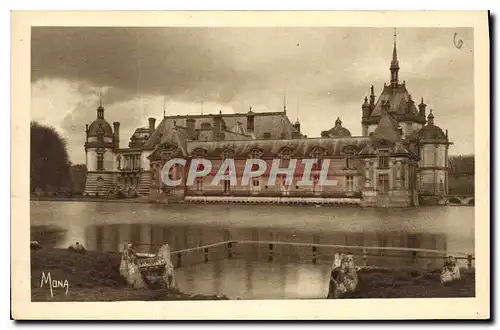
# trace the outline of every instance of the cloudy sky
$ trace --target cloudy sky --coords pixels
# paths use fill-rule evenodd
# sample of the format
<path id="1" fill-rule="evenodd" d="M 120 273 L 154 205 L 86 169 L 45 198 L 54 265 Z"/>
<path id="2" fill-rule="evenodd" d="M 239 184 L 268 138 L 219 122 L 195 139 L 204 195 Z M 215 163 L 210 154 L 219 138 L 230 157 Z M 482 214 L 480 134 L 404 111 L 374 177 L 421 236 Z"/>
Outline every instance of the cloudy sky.
<path id="1" fill-rule="evenodd" d="M 361 133 L 361 104 L 373 83 L 376 95 L 390 78 L 389 65 L 392 54 L 394 29 L 385 28 L 82 28 L 38 27 L 32 29 L 32 78 L 31 119 L 54 127 L 66 138 L 72 163 L 84 163 L 85 125 L 95 120 L 100 91 L 108 122 L 121 121 L 121 148 L 126 146 L 135 127 L 147 126 L 147 118 L 151 116 L 161 120 L 165 102 L 167 114 L 199 114 L 203 105 L 204 113 L 246 112 L 251 104 L 254 111 L 277 111 L 282 109 L 284 93 L 287 100 L 287 112 L 292 121 L 299 117 L 303 132 L 310 137 L 318 137 L 321 131 L 331 128 L 339 116 L 354 136 Z M 474 88 L 473 79 L 473 29 L 427 28 L 398 28 L 397 43 L 400 66 L 400 80 L 404 80 L 415 101 L 423 97 L 429 108 L 434 110 L 436 124 L 449 131 L 453 144 L 451 154 L 473 153 Z M 459 39 L 463 41 L 461 49 L 455 46 Z"/>

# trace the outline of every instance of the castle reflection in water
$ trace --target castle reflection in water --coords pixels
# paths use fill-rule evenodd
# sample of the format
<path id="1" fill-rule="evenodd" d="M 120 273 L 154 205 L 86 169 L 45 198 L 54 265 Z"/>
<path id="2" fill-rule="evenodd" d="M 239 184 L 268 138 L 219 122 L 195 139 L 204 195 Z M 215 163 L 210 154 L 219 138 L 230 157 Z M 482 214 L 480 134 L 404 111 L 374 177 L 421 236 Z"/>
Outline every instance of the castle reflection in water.
<path id="1" fill-rule="evenodd" d="M 337 249 L 318 246 L 313 253 L 313 244 L 328 244 L 360 246 L 399 247 L 447 251 L 446 235 L 431 233 L 409 233 L 400 231 L 368 232 L 330 232 L 300 233 L 292 230 L 252 228 L 232 230 L 221 227 L 193 226 L 167 226 L 155 224 L 108 224 L 87 226 L 84 230 L 82 241 L 89 250 L 104 252 L 121 252 L 125 243 L 130 242 L 137 245 L 138 252 L 155 253 L 161 244 L 168 243 L 173 251 L 231 240 L 272 241 L 310 243 L 306 246 L 280 245 L 273 245 L 271 262 L 269 244 L 232 244 L 230 259 L 227 245 L 210 248 L 207 255 L 201 250 L 182 254 L 180 266 L 176 268 L 176 275 L 179 287 L 183 292 L 206 294 L 223 294 L 233 298 L 253 299 L 306 298 L 323 298 L 328 288 L 329 274 L 334 252 L 348 252 L 355 253 L 355 260 L 360 266 L 363 262 L 362 249 Z M 416 255 L 409 251 L 381 251 L 375 250 L 367 252 L 366 261 L 367 266 L 396 267 L 415 266 L 425 268 L 439 267 L 442 263 L 442 258 L 429 258 L 443 255 L 420 252 Z M 66 241 L 67 232 L 52 233 L 52 241 L 56 246 Z M 39 228 L 47 240 L 50 235 L 47 229 Z M 179 261 L 175 253 L 172 260 L 176 266 Z"/>
<path id="2" fill-rule="evenodd" d="M 111 251 L 116 252 L 122 251 L 124 243 L 129 242 L 137 246 L 137 251 L 145 253 L 155 253 L 161 244 L 168 243 L 173 251 L 216 243 L 229 240 L 238 241 L 256 241 L 267 242 L 272 241 L 285 242 L 308 243 L 308 246 L 281 245 L 273 245 L 272 250 L 273 261 L 280 262 L 298 262 L 311 263 L 315 253 L 318 262 L 330 262 L 334 252 L 351 252 L 362 263 L 362 250 L 356 248 L 350 249 L 341 248 L 337 250 L 327 247 L 317 247 L 313 250 L 314 245 L 328 244 L 356 246 L 389 247 L 397 247 L 446 251 L 446 239 L 444 234 L 429 233 L 411 233 L 399 231 L 367 232 L 331 232 L 324 234 L 320 232 L 312 233 L 297 232 L 291 230 L 254 228 L 231 230 L 217 227 L 175 226 L 164 226 L 156 224 L 109 224 L 105 225 L 88 226 L 85 230 L 85 243 L 88 249 L 103 252 Z M 417 265 L 423 267 L 438 265 L 442 261 L 427 257 L 437 255 L 432 253 L 405 251 L 388 251 L 375 250 L 367 252 L 366 260 L 367 264 L 376 266 Z M 241 258 L 251 261 L 265 261 L 269 259 L 269 244 L 242 244 L 234 243 L 231 248 L 232 258 Z M 203 250 L 182 254 L 182 265 L 187 265 L 204 261 L 205 257 Z M 209 260 L 226 258 L 228 254 L 228 249 L 226 245 L 210 248 L 208 252 Z"/>

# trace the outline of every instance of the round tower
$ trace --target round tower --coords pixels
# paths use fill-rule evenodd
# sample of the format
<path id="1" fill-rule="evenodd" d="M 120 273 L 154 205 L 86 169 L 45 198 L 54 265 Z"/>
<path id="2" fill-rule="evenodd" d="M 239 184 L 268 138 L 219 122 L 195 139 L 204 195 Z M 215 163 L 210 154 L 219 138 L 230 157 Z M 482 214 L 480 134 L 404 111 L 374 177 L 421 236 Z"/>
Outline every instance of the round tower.
<path id="1" fill-rule="evenodd" d="M 104 118 L 104 109 L 101 103 L 97 109 L 97 118 L 86 128 L 86 141 L 85 146 L 87 170 L 90 172 L 95 171 L 113 171 L 114 168 L 113 163 L 114 158 L 113 156 L 116 139 L 111 126 Z"/>
<path id="2" fill-rule="evenodd" d="M 448 149 L 450 144 L 447 133 L 445 134 L 441 128 L 435 125 L 433 113 L 431 109 L 427 119 L 427 123 L 418 133 L 418 139 L 420 147 L 419 176 L 419 180 L 420 194 L 430 196 L 446 196 L 448 192 Z"/>

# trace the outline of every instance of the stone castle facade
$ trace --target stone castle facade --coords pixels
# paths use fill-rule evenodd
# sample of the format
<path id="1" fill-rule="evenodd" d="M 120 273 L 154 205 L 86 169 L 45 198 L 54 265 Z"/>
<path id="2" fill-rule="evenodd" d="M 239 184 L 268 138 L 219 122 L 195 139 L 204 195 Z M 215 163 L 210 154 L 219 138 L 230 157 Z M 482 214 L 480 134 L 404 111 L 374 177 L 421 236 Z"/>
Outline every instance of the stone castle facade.
<path id="1" fill-rule="evenodd" d="M 422 202 L 445 203 L 448 190 L 448 150 L 451 143 L 446 132 L 436 125 L 432 110 L 427 114 L 423 97 L 416 105 L 404 82 L 399 81 L 399 64 L 395 41 L 390 66 L 390 84 L 385 84 L 378 98 L 373 85 L 361 106 L 362 136 L 353 136 L 338 117 L 333 128 L 321 132 L 320 137 L 310 138 L 301 133 L 301 123 L 289 121 L 285 107 L 279 112 L 254 112 L 251 107 L 246 113 L 164 116 L 157 127 L 155 118 L 149 118 L 148 127 L 137 128 L 131 137 L 127 148 L 120 148 L 119 134 L 120 122 L 114 122 L 112 127 L 104 118 L 104 109 L 101 104 L 97 109 L 97 119 L 86 127 L 85 151 L 88 174 L 85 191 L 87 195 L 106 195 L 121 190 L 124 194 L 147 196 L 152 199 L 175 198 L 200 201 L 256 200 L 286 200 L 305 201 L 322 199 L 329 202 L 341 201 L 368 206 L 415 206 Z M 274 185 L 268 186 L 267 181 L 272 161 L 279 158 L 281 167 L 287 167 L 290 159 L 298 159 L 297 168 L 300 173 L 301 159 L 329 160 L 328 179 L 338 180 L 338 184 L 321 186 L 318 179 L 320 168 L 314 164 L 311 176 L 312 186 L 300 186 L 296 184 L 302 177 L 294 177 L 291 184 L 287 184 L 284 176 L 280 176 Z M 222 181 L 217 187 L 210 184 L 223 160 L 230 157 L 235 159 L 237 173 L 242 174 L 247 158 L 260 158 L 267 162 L 268 170 L 262 177 L 251 179 L 248 185 L 231 185 L 229 181 Z M 185 185 L 186 173 L 190 160 L 200 157 L 208 159 L 213 163 L 212 172 L 206 177 L 197 179 L 194 185 Z M 183 184 L 175 187 L 166 186 L 161 179 L 162 166 L 171 158 L 185 158 L 188 162 L 185 166 L 175 166 L 168 175 L 172 179 L 182 179 Z"/>

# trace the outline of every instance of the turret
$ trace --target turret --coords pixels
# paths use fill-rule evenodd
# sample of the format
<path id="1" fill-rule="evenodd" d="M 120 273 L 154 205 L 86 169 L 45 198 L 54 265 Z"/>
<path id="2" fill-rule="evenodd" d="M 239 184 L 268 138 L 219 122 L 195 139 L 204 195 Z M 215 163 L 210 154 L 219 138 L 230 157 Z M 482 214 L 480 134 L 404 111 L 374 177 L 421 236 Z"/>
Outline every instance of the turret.
<path id="1" fill-rule="evenodd" d="M 427 118 L 428 118 L 428 125 L 433 126 L 434 124 L 434 116 L 432 112 L 432 109 L 431 109 L 429 114 Z"/>
<path id="2" fill-rule="evenodd" d="M 97 118 L 100 119 L 104 119 L 104 109 L 101 104 L 100 104 L 98 108 L 97 109 Z"/>
<path id="3" fill-rule="evenodd" d="M 370 89 L 371 89 L 370 100 L 370 109 L 373 110 L 375 106 L 375 101 L 374 86 L 372 85 Z"/>

